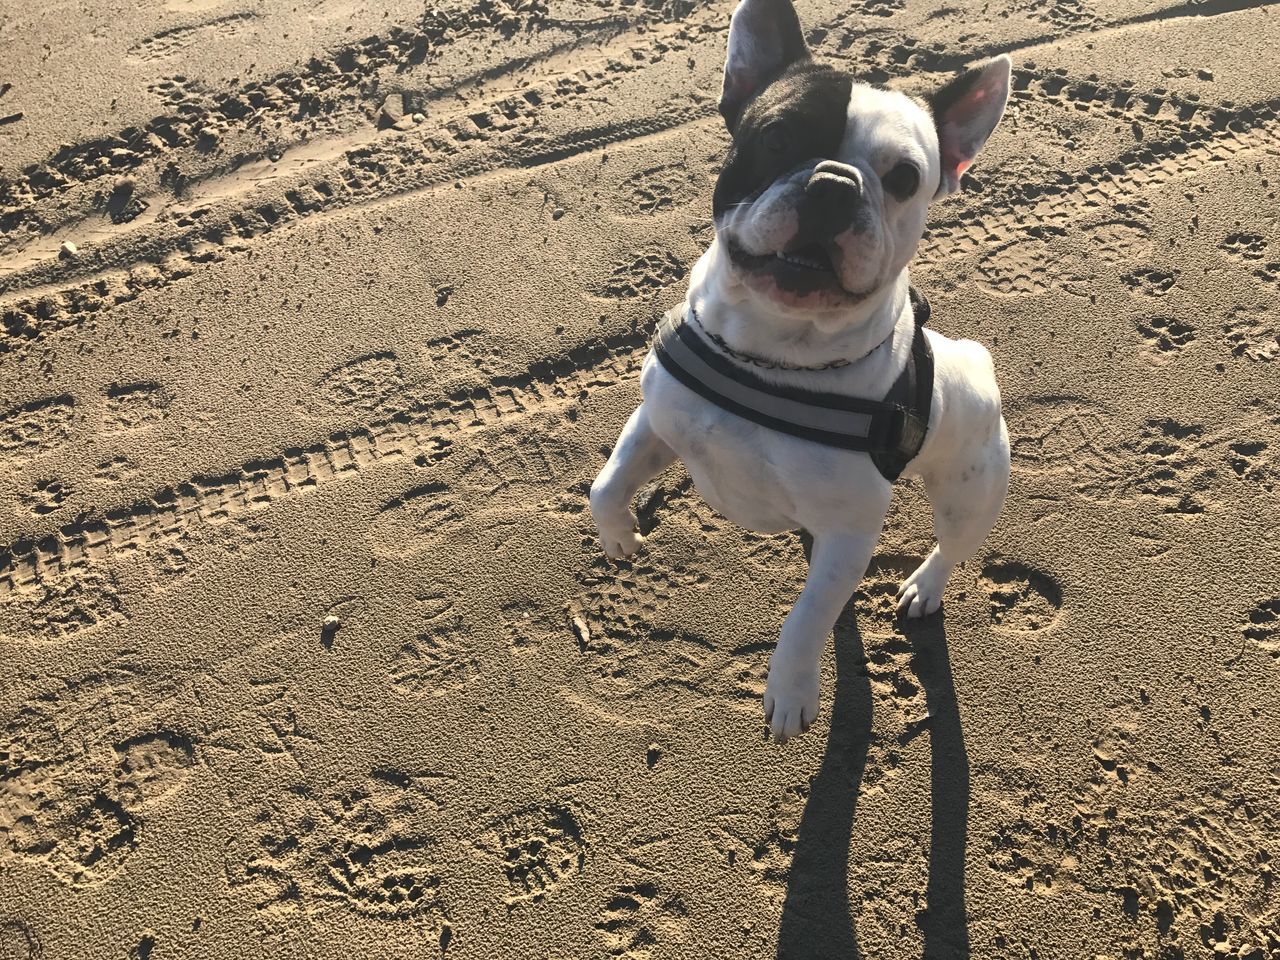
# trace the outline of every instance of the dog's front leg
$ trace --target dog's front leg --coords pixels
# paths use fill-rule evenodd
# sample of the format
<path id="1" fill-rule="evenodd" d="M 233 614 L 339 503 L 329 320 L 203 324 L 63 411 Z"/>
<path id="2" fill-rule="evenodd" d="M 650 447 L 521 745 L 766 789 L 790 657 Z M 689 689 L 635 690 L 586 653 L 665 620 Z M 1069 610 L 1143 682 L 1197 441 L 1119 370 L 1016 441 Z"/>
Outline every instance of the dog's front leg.
<path id="1" fill-rule="evenodd" d="M 676 454 L 659 438 L 650 425 L 643 402 L 634 412 L 623 429 L 608 461 L 591 486 L 589 501 L 604 552 L 610 557 L 621 558 L 634 553 L 643 542 L 632 506 L 632 499 L 642 485 L 652 479 L 676 459 Z"/>
<path id="2" fill-rule="evenodd" d="M 868 534 L 827 534 L 815 537 L 807 577 L 803 591 L 784 622 L 776 649 L 771 659 L 764 701 L 765 718 L 775 738 L 781 742 L 808 730 L 819 711 L 819 663 L 824 646 L 838 616 L 867 569 L 879 535 L 878 531 Z"/>

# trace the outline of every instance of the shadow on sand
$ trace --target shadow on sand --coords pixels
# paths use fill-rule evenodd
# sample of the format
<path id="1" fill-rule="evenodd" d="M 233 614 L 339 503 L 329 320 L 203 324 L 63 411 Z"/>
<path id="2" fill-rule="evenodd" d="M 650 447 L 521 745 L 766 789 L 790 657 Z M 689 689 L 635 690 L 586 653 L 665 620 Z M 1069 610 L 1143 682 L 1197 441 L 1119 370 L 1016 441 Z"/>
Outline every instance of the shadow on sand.
<path id="1" fill-rule="evenodd" d="M 824 760 L 811 784 L 792 859 L 778 941 L 776 960 L 854 960 L 861 957 L 848 884 L 850 852 L 858 798 L 871 731 L 872 699 L 866 658 L 851 600 L 835 626 L 836 683 Z M 965 902 L 965 858 L 969 793 L 969 768 L 948 655 L 943 615 L 939 613 L 920 621 L 902 622 L 902 629 L 913 647 L 912 664 L 925 690 L 929 712 L 928 729 L 932 746 L 931 791 L 932 816 L 925 909 L 915 917 L 923 935 L 925 960 L 968 960 L 970 953 Z"/>

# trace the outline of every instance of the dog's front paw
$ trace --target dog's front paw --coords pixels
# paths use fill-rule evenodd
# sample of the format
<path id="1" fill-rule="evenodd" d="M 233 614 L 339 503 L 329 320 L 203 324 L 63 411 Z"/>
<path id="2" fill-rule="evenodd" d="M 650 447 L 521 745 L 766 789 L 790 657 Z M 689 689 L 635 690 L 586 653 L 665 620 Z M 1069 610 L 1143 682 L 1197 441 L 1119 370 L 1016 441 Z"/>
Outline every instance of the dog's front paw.
<path id="1" fill-rule="evenodd" d="M 926 559 L 901 585 L 898 592 L 897 614 L 911 618 L 917 618 L 933 614 L 941 605 L 944 591 L 952 569 L 942 558 L 937 547 Z"/>
<path id="2" fill-rule="evenodd" d="M 614 559 L 619 559 L 629 556 L 637 551 L 645 540 L 639 532 L 638 525 L 634 516 L 630 511 L 622 511 L 622 518 L 615 517 L 612 512 L 607 512 L 592 504 L 592 512 L 597 528 L 600 544 L 605 554 Z"/>
<path id="3" fill-rule="evenodd" d="M 590 509 L 596 525 L 602 549 L 608 557 L 619 560 L 634 553 L 642 546 L 644 540 L 639 531 L 637 518 L 628 505 L 610 497 L 605 489 L 593 486 L 589 499 Z"/>
<path id="4" fill-rule="evenodd" d="M 628 529 L 624 527 L 617 527 L 609 529 L 597 523 L 600 543 L 604 553 L 612 559 L 621 559 L 636 553 L 644 543 L 644 539 L 636 528 Z"/>
<path id="5" fill-rule="evenodd" d="M 784 663 L 779 663 L 776 655 L 771 665 L 764 695 L 764 707 L 765 719 L 774 738 L 780 743 L 809 730 L 819 711 L 820 697 L 819 675 L 816 666 L 812 669 L 796 669 Z"/>

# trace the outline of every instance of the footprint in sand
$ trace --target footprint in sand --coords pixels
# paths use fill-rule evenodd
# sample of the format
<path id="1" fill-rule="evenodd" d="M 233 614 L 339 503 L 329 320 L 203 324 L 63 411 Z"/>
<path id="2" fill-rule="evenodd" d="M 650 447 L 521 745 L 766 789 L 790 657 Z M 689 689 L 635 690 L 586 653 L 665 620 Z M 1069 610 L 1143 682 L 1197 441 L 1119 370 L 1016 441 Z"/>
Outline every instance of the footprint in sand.
<path id="1" fill-rule="evenodd" d="M 360 356 L 332 367 L 315 382 L 315 393 L 319 410 L 338 408 L 367 413 L 384 412 L 404 405 L 405 378 L 397 356 L 394 352 L 384 351 Z"/>
<path id="2" fill-rule="evenodd" d="M 654 215 L 670 210 L 682 208 L 696 200 L 705 186 L 702 178 L 696 174 L 683 162 L 674 162 L 648 167 L 626 178 L 620 185 L 618 195 L 622 211 L 629 215 Z"/>
<path id="3" fill-rule="evenodd" d="M 497 862 L 506 878 L 508 904 L 541 901 L 582 870 L 586 864 L 588 849 L 578 817 L 569 807 L 557 802 L 522 807 L 502 815 L 490 823 L 487 830 L 476 842 L 477 847 Z"/>
<path id="4" fill-rule="evenodd" d="M 631 299 L 651 296 L 683 279 L 686 274 L 686 266 L 683 260 L 669 250 L 650 250 L 636 253 L 623 258 L 616 263 L 609 276 L 596 291 L 598 296 L 615 299 Z"/>
<path id="5" fill-rule="evenodd" d="M 74 416 L 75 402 L 68 394 L 34 400 L 0 413 L 0 455 L 0 465 L 6 460 L 15 464 L 50 450 L 67 439 Z"/>
<path id="6" fill-rule="evenodd" d="M 1280 597 L 1263 601 L 1248 612 L 1242 629 L 1245 637 L 1273 658 L 1280 659 Z"/>
<path id="7" fill-rule="evenodd" d="M 139 429 L 157 423 L 168 415 L 172 397 L 161 385 L 153 382 L 115 384 L 106 389 L 106 408 L 103 419 L 103 428 L 108 432 L 121 432 Z"/>
<path id="8" fill-rule="evenodd" d="M 152 809 L 182 788 L 198 760 L 192 739 L 162 725 L 152 706 L 171 692 L 165 680 L 148 677 L 130 668 L 112 668 L 80 679 L 68 680 L 35 698 L 0 730 L 0 761 L 0 856 L 6 852 L 45 866 L 56 878 L 73 887 L 97 886 L 117 874 L 143 840 L 146 821 Z"/>
<path id="9" fill-rule="evenodd" d="M 442 482 L 433 482 L 410 489 L 386 503 L 371 523 L 369 533 L 371 547 L 376 554 L 387 557 L 412 556 L 427 550 L 436 539 L 445 533 L 461 526 L 465 515 L 456 504 L 448 485 Z"/>
<path id="10" fill-rule="evenodd" d="M 416 776 L 398 770 L 376 769 L 352 790 L 322 796 L 302 787 L 286 800 L 268 799 L 240 812 L 248 819 L 228 847 L 226 877 L 231 890 L 249 898 L 260 915 L 285 921 L 301 913 L 311 915 L 333 902 L 359 914 L 384 920 L 417 919 L 437 940 L 450 937 L 441 851 L 433 829 L 439 802 L 431 790 L 433 778 Z"/>
<path id="11" fill-rule="evenodd" d="M 1002 631 L 1025 634 L 1038 633 L 1051 627 L 1060 616 L 1062 604 L 1062 592 L 1057 582 L 1049 576 L 1017 562 L 996 562 L 984 567 L 979 581 L 981 589 L 990 597 L 990 615 L 993 626 Z"/>
<path id="12" fill-rule="evenodd" d="M 665 896 L 658 883 L 649 880 L 620 886 L 609 896 L 594 926 L 610 957 L 640 958 L 683 941 L 687 933 L 689 909 L 678 895 Z"/>

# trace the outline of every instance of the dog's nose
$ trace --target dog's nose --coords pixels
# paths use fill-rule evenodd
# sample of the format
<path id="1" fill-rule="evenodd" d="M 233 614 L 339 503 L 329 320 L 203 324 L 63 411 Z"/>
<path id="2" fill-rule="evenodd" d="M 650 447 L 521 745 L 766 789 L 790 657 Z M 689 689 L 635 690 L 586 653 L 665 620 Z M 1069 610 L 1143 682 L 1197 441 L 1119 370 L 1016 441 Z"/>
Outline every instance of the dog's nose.
<path id="1" fill-rule="evenodd" d="M 806 232 L 832 237 L 851 226 L 855 217 L 857 208 L 863 197 L 863 180 L 860 171 L 853 166 L 829 160 L 818 163 L 805 187 L 807 203 Z"/>
<path id="2" fill-rule="evenodd" d="M 860 199 L 863 191 L 862 173 L 855 167 L 835 161 L 825 160 L 816 165 L 806 187 L 806 192 L 813 196 L 823 196 L 835 199 L 843 199 L 847 202 Z"/>

